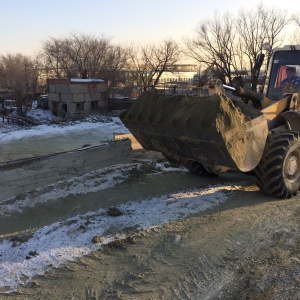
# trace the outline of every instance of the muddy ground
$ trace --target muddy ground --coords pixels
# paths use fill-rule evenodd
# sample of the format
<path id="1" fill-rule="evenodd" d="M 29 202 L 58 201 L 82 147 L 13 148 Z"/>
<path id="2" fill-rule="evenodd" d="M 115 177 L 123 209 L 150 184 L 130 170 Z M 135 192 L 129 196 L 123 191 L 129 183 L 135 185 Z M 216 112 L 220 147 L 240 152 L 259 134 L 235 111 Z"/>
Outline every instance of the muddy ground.
<path id="1" fill-rule="evenodd" d="M 132 229 L 132 238 L 111 243 L 77 261 L 68 263 L 58 268 L 52 268 L 44 275 L 35 277 L 28 286 L 19 287 L 17 291 L 9 294 L 0 294 L 0 299 L 147 299 L 300 299 L 300 236 L 299 232 L 300 216 L 300 196 L 287 200 L 277 200 L 261 194 L 256 187 L 251 176 L 233 173 L 228 173 L 217 178 L 200 178 L 188 173 L 184 174 L 175 172 L 157 180 L 148 182 L 148 190 L 149 196 L 155 188 L 161 193 L 169 192 L 178 188 L 195 186 L 202 187 L 227 181 L 241 183 L 242 187 L 235 191 L 228 192 L 228 200 L 216 207 L 193 216 L 170 223 L 156 229 L 137 231 Z M 42 210 L 32 211 L 30 215 L 23 214 L 11 219 L 11 223 L 4 224 L 5 220 L 1 218 L 2 226 L 13 226 L 15 231 L 35 216 L 36 226 L 42 226 L 48 215 L 55 218 L 51 211 L 44 206 Z M 138 193 L 147 172 L 142 172 L 131 177 L 130 181 L 122 187 L 117 187 L 117 195 L 113 196 L 114 204 L 122 203 L 128 194 Z M 151 217 L 145 212 L 147 219 Z M 60 210 L 60 217 L 64 214 Z M 150 159 L 158 159 L 154 156 Z"/>

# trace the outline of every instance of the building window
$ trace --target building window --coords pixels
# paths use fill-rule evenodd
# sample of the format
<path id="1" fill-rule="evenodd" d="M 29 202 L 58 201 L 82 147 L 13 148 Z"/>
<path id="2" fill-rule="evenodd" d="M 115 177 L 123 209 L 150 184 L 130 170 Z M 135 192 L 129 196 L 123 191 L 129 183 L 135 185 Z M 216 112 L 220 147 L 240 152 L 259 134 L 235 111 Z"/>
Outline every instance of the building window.
<path id="1" fill-rule="evenodd" d="M 84 102 L 78 102 L 80 103 L 76 103 L 76 112 L 83 112 L 84 110 Z"/>
<path id="2" fill-rule="evenodd" d="M 66 114 L 68 112 L 67 108 L 67 104 L 65 103 L 63 103 L 62 105 L 62 109 Z"/>
<path id="3" fill-rule="evenodd" d="M 97 110 L 98 108 L 98 101 L 91 101 L 91 109 L 93 110 Z"/>

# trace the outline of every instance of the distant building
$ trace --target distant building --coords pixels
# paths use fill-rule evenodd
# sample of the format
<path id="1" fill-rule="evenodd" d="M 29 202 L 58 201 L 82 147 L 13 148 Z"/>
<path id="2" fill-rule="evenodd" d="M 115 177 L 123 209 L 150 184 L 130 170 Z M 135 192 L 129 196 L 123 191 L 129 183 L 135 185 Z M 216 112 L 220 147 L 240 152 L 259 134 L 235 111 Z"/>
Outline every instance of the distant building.
<path id="1" fill-rule="evenodd" d="M 77 118 L 86 115 L 101 111 L 106 111 L 108 107 L 107 93 L 108 89 L 107 84 L 104 80 L 98 79 L 82 79 L 72 78 L 70 79 L 47 79 L 48 93 L 48 106 L 54 115 L 61 117 Z"/>
<path id="2" fill-rule="evenodd" d="M 163 73 L 159 80 L 160 85 L 161 84 L 167 83 L 184 82 L 190 84 L 194 84 L 195 76 L 198 75 L 199 69 L 198 71 L 198 66 L 193 64 L 176 64 L 171 66 L 167 66 L 167 70 Z"/>

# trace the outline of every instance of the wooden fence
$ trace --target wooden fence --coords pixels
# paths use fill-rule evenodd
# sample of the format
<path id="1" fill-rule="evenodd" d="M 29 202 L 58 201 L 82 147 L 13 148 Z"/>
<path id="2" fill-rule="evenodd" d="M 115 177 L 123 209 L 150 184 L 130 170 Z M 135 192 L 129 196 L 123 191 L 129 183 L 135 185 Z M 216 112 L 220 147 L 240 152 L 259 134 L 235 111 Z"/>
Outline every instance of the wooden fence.
<path id="1" fill-rule="evenodd" d="M 25 125 L 38 125 L 37 122 L 29 118 L 19 116 L 15 116 L 9 115 L 7 116 L 3 115 L 1 116 L 3 123 L 6 122 L 8 124 L 15 124 L 24 126 Z"/>

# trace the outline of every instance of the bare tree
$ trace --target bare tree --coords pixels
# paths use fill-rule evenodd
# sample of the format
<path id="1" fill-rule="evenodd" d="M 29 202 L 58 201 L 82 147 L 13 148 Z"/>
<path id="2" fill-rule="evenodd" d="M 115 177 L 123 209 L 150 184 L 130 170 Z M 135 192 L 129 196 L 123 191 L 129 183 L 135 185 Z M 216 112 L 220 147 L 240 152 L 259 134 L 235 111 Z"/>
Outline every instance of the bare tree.
<path id="1" fill-rule="evenodd" d="M 49 69 L 53 71 L 55 77 L 59 78 L 64 77 L 64 69 L 62 65 L 63 55 L 61 48 L 62 41 L 58 39 L 51 37 L 43 44 L 43 53 L 45 61 L 45 65 L 47 69 Z"/>
<path id="2" fill-rule="evenodd" d="M 71 34 L 70 37 L 63 39 L 49 38 L 49 40 L 44 43 L 43 48 L 46 65 L 53 69 L 56 77 L 86 77 L 91 78 L 97 76 L 104 68 L 108 52 L 111 46 L 111 40 L 103 37 L 97 38 L 90 35 L 79 34 Z"/>
<path id="3" fill-rule="evenodd" d="M 137 71 L 143 86 L 143 90 L 147 90 L 151 86 L 154 88 L 158 83 L 162 74 L 173 67 L 178 61 L 180 57 L 181 51 L 178 45 L 175 41 L 171 40 L 166 40 L 157 46 L 155 45 L 140 46 L 136 51 L 132 53 L 131 58 L 134 66 Z"/>
<path id="4" fill-rule="evenodd" d="M 222 75 L 222 78 L 220 78 L 223 82 L 230 81 L 232 76 L 232 71 L 240 68 L 240 63 L 238 59 L 238 53 L 235 47 L 236 34 L 235 31 L 235 22 L 231 15 L 228 13 L 221 17 L 217 13 L 213 20 L 206 20 L 201 22 L 197 28 L 195 37 L 192 39 L 187 39 L 185 42 L 186 48 L 185 53 L 189 56 L 205 66 L 209 70 L 218 69 Z"/>
<path id="5" fill-rule="evenodd" d="M 291 18 L 291 21 L 296 25 L 296 29 L 294 33 L 293 34 L 291 39 L 292 39 L 291 43 L 294 44 L 300 44 L 300 13 L 298 13 L 294 14 Z"/>
<path id="6" fill-rule="evenodd" d="M 296 14 L 292 15 L 291 20 L 295 22 L 298 27 L 300 27 L 300 13 L 298 12 L 299 13 L 294 13 Z"/>
<path id="7" fill-rule="evenodd" d="M 108 93 L 110 93 L 114 86 L 121 70 L 127 65 L 129 57 L 129 52 L 127 48 L 119 45 L 113 45 L 110 39 L 102 37 L 98 38 L 89 35 L 79 34 L 71 34 L 70 37 L 63 39 L 50 38 L 43 46 L 46 65 L 53 69 L 57 78 L 63 77 L 96 78 L 100 78 L 107 81 L 108 85 Z"/>
<path id="8" fill-rule="evenodd" d="M 0 56 L 0 84 L 2 87 L 9 88 L 12 92 L 11 97 L 16 101 L 18 109 L 18 113 L 21 114 L 22 112 L 22 106 L 32 100 L 33 96 L 36 91 L 37 83 L 38 71 L 33 59 L 27 56 L 20 54 L 9 54 Z"/>
<path id="9" fill-rule="evenodd" d="M 114 45 L 109 48 L 107 55 L 106 60 L 105 74 L 102 74 L 103 78 L 107 79 L 108 85 L 108 93 L 113 95 L 111 96 L 114 97 L 114 89 L 117 84 L 118 86 L 119 80 L 119 75 L 124 69 L 124 68 L 128 66 L 129 58 L 130 60 L 129 48 L 128 48 L 121 46 L 116 46 Z"/>
<path id="10" fill-rule="evenodd" d="M 209 70 L 219 70 L 222 82 L 232 81 L 233 73 L 238 76 L 244 73 L 245 69 L 253 70 L 257 56 L 262 51 L 264 43 L 269 43 L 271 48 L 279 46 L 282 41 L 280 35 L 283 29 L 288 23 L 287 12 L 275 9 L 267 9 L 260 3 L 255 10 L 250 10 L 241 9 L 236 19 L 227 13 L 221 17 L 217 14 L 212 20 L 201 21 L 193 39 L 186 40 L 186 54 L 202 64 Z M 252 79 L 252 89 L 256 89 L 258 74 L 257 72 L 252 71 L 251 75 Z"/>
<path id="11" fill-rule="evenodd" d="M 270 49 L 279 46 L 282 42 L 280 35 L 283 29 L 288 24 L 287 13 L 288 12 L 277 9 L 267 9 L 261 3 L 253 10 L 249 10 L 241 9 L 237 21 L 237 31 L 239 34 L 241 49 L 248 62 L 248 66 L 252 72 L 251 74 L 252 80 L 252 89 L 256 90 L 258 75 L 253 69 L 257 56 L 262 50 L 265 43 L 269 44 Z"/>

